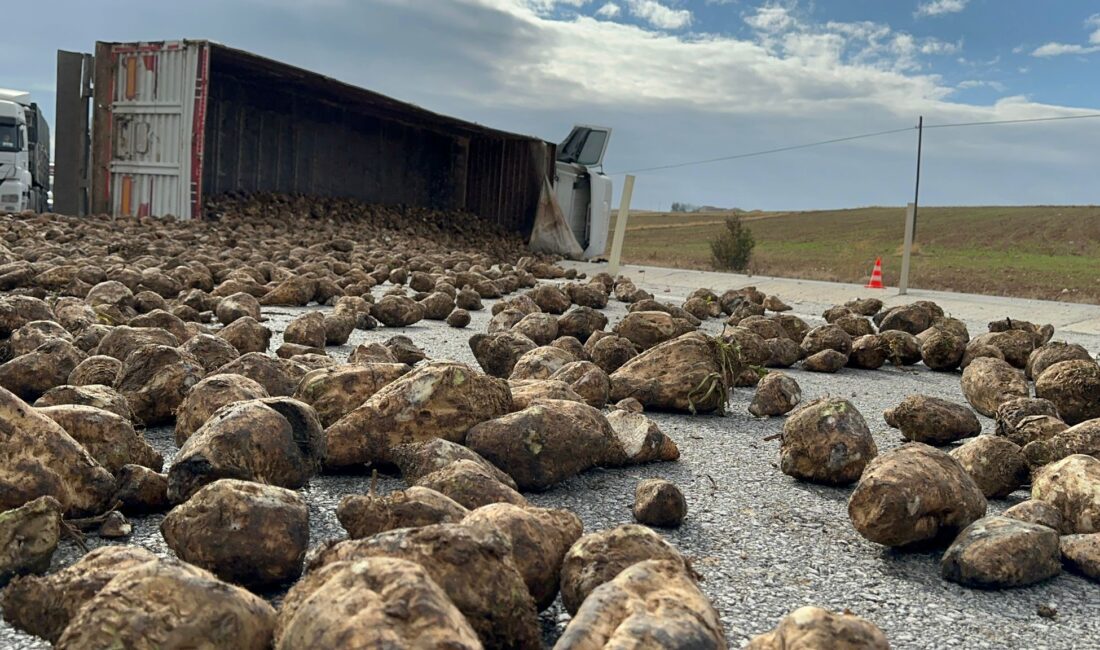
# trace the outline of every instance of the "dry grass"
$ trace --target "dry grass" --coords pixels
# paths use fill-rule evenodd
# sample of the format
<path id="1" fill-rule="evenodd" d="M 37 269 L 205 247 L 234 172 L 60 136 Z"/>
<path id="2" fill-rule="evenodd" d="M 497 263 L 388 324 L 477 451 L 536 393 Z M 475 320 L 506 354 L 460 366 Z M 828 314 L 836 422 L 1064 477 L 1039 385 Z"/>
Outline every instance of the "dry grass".
<path id="1" fill-rule="evenodd" d="M 1035 206 L 1031 207 L 981 207 L 921 208 L 919 215 L 910 282 L 912 287 L 1100 304 L 1100 206 Z M 751 269 L 755 274 L 849 282 L 866 282 L 876 256 L 883 257 L 885 283 L 896 286 L 900 271 L 905 208 L 874 207 L 847 210 L 783 213 L 742 213 L 757 241 Z M 686 214 L 632 212 L 623 250 L 626 262 L 701 269 L 712 269 L 708 241 L 720 231 L 726 212 Z"/>

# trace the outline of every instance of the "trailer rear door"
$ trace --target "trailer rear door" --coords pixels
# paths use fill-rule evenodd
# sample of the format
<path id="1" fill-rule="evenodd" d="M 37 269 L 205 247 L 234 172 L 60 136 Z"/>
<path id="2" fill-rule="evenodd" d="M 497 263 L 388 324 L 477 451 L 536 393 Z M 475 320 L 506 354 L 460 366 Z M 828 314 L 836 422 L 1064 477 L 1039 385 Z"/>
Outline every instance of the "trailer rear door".
<path id="1" fill-rule="evenodd" d="M 114 215 L 192 218 L 201 215 L 201 168 L 208 65 L 208 47 L 202 42 L 152 42 L 111 45 L 111 80 L 109 189 L 111 209 Z"/>

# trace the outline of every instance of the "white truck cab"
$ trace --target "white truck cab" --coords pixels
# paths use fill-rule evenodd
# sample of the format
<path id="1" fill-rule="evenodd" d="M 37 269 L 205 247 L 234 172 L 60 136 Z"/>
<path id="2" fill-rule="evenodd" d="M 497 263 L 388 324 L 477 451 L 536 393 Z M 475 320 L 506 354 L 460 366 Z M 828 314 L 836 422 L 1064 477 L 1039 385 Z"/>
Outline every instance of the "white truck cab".
<path id="1" fill-rule="evenodd" d="M 612 183 L 610 178 L 604 174 L 602 164 L 611 132 L 611 128 L 587 125 L 577 125 L 557 149 L 554 189 L 555 197 L 565 220 L 577 242 L 583 250 L 583 259 L 589 259 L 601 256 L 605 253 L 609 231 L 612 194 Z"/>
<path id="2" fill-rule="evenodd" d="M 49 161 L 48 144 L 48 129 L 36 105 L 30 102 L 29 93 L 0 89 L 0 212 L 20 212 L 27 210 L 42 212 L 47 210 L 49 185 L 48 174 Z"/>

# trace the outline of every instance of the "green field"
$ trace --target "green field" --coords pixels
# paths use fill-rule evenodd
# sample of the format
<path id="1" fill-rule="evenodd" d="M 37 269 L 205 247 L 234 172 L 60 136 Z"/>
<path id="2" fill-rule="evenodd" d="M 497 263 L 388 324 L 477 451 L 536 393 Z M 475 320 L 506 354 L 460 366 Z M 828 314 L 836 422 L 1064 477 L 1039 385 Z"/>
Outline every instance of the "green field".
<path id="1" fill-rule="evenodd" d="M 1030 207 L 929 207 L 920 209 L 910 279 L 910 287 L 1100 304 L 1100 206 L 1034 206 Z M 867 282 L 876 255 L 882 257 L 886 285 L 896 285 L 900 274 L 905 208 L 874 207 L 844 210 L 777 213 L 741 213 L 757 241 L 750 270 L 753 274 L 849 282 Z M 708 242 L 722 230 L 727 213 L 675 213 L 632 212 L 624 245 L 624 262 L 701 269 L 712 269 Z"/>

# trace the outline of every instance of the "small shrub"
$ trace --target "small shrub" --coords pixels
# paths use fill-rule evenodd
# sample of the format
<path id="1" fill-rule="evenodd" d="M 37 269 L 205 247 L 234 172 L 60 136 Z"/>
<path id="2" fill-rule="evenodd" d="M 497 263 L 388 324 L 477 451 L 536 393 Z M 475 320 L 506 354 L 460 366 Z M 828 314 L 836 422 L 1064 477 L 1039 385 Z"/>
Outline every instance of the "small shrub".
<path id="1" fill-rule="evenodd" d="M 713 262 L 716 268 L 726 270 L 743 271 L 748 267 L 755 242 L 750 229 L 742 223 L 740 216 L 733 216 L 726 219 L 725 223 L 726 229 L 716 238 L 710 241 Z"/>

